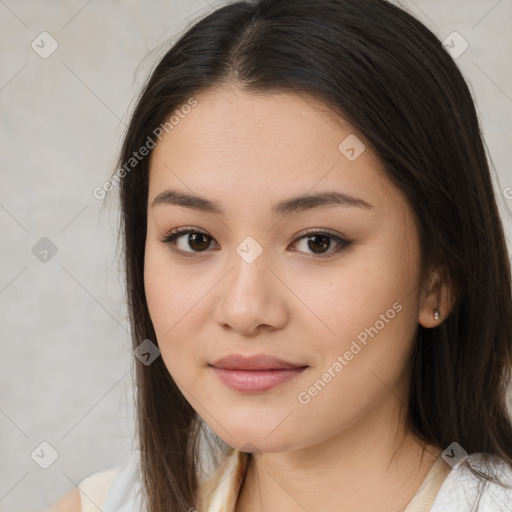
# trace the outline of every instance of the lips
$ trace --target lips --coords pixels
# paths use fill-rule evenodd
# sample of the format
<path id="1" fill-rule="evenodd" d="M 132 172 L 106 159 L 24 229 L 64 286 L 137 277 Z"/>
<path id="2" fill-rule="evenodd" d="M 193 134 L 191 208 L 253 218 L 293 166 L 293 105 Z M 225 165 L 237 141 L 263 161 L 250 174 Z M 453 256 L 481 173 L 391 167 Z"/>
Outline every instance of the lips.
<path id="1" fill-rule="evenodd" d="M 216 361 L 210 365 L 217 376 L 225 385 L 237 391 L 246 392 L 260 392 L 269 390 L 292 379 L 304 371 L 309 366 L 305 365 L 300 365 L 267 355 L 244 356 L 237 354 L 232 354 Z"/>
<path id="2" fill-rule="evenodd" d="M 239 354 L 232 354 L 219 359 L 210 365 L 220 369 L 239 370 L 267 370 L 290 369 L 295 369 L 307 366 L 293 363 L 268 355 L 243 356 Z"/>

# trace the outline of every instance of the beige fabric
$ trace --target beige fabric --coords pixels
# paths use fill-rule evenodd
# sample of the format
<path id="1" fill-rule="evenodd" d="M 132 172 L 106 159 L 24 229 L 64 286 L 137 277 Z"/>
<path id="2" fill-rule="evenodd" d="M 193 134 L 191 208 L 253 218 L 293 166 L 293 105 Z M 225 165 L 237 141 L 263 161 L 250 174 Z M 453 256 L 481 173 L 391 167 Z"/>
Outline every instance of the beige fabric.
<path id="1" fill-rule="evenodd" d="M 210 512 L 234 512 L 239 493 L 244 479 L 250 455 L 236 450 L 231 450 L 227 457 L 212 476 L 200 486 L 200 495 L 201 511 Z M 407 506 L 404 512 L 430 512 L 439 490 L 452 468 L 439 456 L 433 464 L 419 489 Z"/>
<path id="2" fill-rule="evenodd" d="M 432 466 L 420 487 L 409 503 L 404 512 L 429 512 L 444 481 L 452 469 L 443 459 L 440 455 Z"/>
<path id="3" fill-rule="evenodd" d="M 97 512 L 104 509 L 103 507 L 107 494 L 112 482 L 119 472 L 119 468 L 112 469 L 95 473 L 87 477 L 81 481 L 78 487 L 80 492 L 81 506 L 81 512 Z"/>
<path id="4" fill-rule="evenodd" d="M 231 448 L 225 458 L 214 473 L 204 482 L 200 485 L 198 493 L 199 497 L 199 510 L 202 512 L 234 512 L 236 504 L 242 484 L 244 480 L 249 461 L 251 454 Z"/>
<path id="5" fill-rule="evenodd" d="M 199 488 L 199 506 L 201 511 L 208 512 L 234 512 L 239 493 L 244 479 L 249 460 L 250 454 L 236 450 L 230 449 L 227 456 L 216 470 Z M 450 471 L 451 467 L 439 456 L 432 466 L 419 489 L 407 506 L 404 512 L 429 512 L 431 509 L 439 490 Z M 102 509 L 109 489 L 118 472 L 118 468 L 92 474 L 81 482 L 79 486 L 82 506 L 81 512 L 97 512 Z"/>

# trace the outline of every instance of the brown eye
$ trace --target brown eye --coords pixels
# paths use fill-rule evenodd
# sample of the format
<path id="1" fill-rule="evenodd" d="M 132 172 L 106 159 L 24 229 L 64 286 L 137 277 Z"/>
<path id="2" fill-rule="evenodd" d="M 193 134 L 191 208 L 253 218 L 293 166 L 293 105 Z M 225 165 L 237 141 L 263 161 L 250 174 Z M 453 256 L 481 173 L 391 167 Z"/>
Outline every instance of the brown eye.
<path id="1" fill-rule="evenodd" d="M 325 235 L 313 235 L 308 237 L 308 247 L 315 253 L 319 252 L 321 253 L 330 247 L 330 237 Z"/>
<path id="2" fill-rule="evenodd" d="M 185 227 L 177 229 L 160 239 L 164 244 L 171 245 L 175 252 L 186 257 L 193 257 L 207 251 L 214 240 L 212 237 L 201 231 Z M 328 231 L 319 230 L 315 231 L 311 231 L 302 234 L 294 243 L 294 245 L 306 240 L 305 250 L 300 252 L 308 252 L 318 258 L 325 258 L 330 256 L 339 252 L 352 243 Z M 333 245 L 338 247 L 334 250 L 328 251 Z"/>
<path id="3" fill-rule="evenodd" d="M 329 231 L 318 230 L 316 231 L 310 231 L 305 233 L 303 232 L 300 237 L 296 240 L 295 244 L 298 244 L 299 242 L 306 241 L 305 246 L 307 250 L 305 252 L 311 251 L 311 253 L 319 257 L 317 258 L 328 257 L 339 252 L 351 244 L 352 242 L 342 238 Z M 334 250 L 328 251 L 332 245 L 339 246 Z"/>
<path id="4" fill-rule="evenodd" d="M 205 252 L 213 239 L 205 233 L 196 230 L 181 228 L 160 239 L 164 244 L 169 244 L 175 247 L 177 252 L 181 253 L 185 256 L 192 256 L 196 253 Z M 177 242 L 181 242 L 181 248 L 179 243 Z"/>
<path id="5" fill-rule="evenodd" d="M 208 235 L 202 233 L 198 233 L 192 232 L 188 234 L 189 237 L 187 242 L 190 248 L 194 249 L 192 250 L 202 251 L 206 250 L 210 244 Z"/>

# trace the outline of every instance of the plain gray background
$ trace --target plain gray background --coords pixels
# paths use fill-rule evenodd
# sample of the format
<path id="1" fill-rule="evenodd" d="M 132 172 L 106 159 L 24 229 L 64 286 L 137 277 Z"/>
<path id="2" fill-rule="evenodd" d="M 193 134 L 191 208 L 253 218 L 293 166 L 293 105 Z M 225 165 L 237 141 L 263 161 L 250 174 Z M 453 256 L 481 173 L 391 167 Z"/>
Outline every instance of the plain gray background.
<path id="1" fill-rule="evenodd" d="M 0 297 L 1 332 L 0 393 L 0 512 L 42 511 L 90 473 L 123 464 L 133 445 L 132 355 L 122 281 L 116 253 L 118 211 L 115 192 L 105 202 L 93 198 L 92 189 L 103 184 L 114 171 L 121 138 L 137 93 L 166 41 L 181 34 L 189 23 L 226 2 L 179 0 L 137 2 L 133 0 L 47 0 L 43 2 L 0 0 L 0 218 L 1 238 Z M 512 0 L 482 0 L 478 1 L 406 0 L 399 3 L 426 24 L 442 41 L 456 30 L 470 46 L 456 60 L 466 77 L 476 102 L 485 138 L 499 178 L 495 181 L 496 195 L 505 222 L 509 242 L 511 233 L 512 175 L 509 162 L 512 126 Z M 35 449 L 42 461 L 52 453 L 42 442 L 50 443 L 59 457 L 45 470 L 31 456 Z M 59 46 L 47 59 L 39 55 L 51 48 L 51 40 L 40 33 L 47 31 Z"/>

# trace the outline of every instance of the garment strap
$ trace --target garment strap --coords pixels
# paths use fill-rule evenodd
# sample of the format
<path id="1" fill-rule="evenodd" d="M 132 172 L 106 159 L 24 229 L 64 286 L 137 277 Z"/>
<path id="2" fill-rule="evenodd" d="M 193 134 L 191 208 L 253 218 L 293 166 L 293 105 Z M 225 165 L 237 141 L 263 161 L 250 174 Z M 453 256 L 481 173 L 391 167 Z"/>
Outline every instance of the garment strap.
<path id="1" fill-rule="evenodd" d="M 451 470 L 450 465 L 445 462 L 443 458 L 440 455 L 435 461 L 432 466 L 420 487 L 409 503 L 404 512 L 429 512 L 443 483 Z"/>

